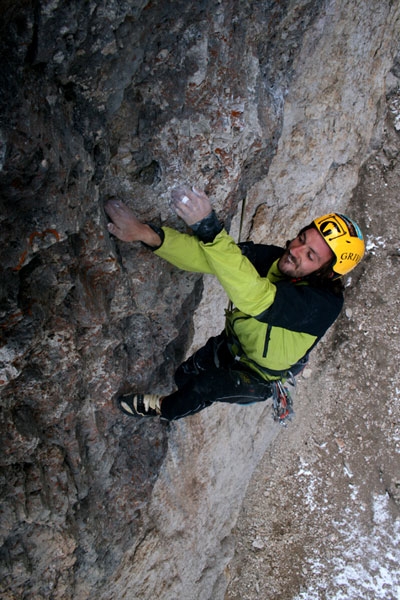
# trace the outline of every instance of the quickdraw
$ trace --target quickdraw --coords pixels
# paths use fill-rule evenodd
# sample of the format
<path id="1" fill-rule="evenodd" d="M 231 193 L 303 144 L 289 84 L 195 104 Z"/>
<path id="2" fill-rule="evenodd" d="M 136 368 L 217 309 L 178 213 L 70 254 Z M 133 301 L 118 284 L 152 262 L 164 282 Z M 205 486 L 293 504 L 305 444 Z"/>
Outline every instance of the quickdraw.
<path id="1" fill-rule="evenodd" d="M 273 414 L 274 420 L 278 422 L 284 426 L 287 426 L 287 422 L 291 420 L 291 416 L 294 414 L 293 405 L 293 401 L 290 393 L 287 387 L 284 386 L 281 381 L 272 381 L 273 387 Z"/>

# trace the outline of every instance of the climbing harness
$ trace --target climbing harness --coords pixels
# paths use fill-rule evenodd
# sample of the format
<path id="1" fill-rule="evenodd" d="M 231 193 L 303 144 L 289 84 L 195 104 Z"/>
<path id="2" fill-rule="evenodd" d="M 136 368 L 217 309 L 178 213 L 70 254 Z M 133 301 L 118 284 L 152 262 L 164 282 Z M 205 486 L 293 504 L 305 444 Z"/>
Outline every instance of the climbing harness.
<path id="1" fill-rule="evenodd" d="M 230 351 L 235 360 L 236 361 L 248 366 L 254 371 L 260 375 L 262 379 L 269 381 L 275 379 L 287 379 L 291 377 L 291 372 L 289 369 L 281 370 L 275 370 L 262 366 L 250 358 L 246 355 L 238 338 L 235 333 L 232 322 L 228 317 L 233 313 L 227 310 L 225 311 L 226 319 L 226 328 L 225 330 L 227 338 L 227 344 Z"/>

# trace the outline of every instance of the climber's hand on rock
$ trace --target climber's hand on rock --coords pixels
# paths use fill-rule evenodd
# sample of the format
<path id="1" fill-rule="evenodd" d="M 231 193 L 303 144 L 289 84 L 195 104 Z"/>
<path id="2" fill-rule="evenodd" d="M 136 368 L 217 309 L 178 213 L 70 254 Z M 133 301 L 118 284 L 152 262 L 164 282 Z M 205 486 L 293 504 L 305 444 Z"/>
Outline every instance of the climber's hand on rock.
<path id="1" fill-rule="evenodd" d="M 212 207 L 209 199 L 205 192 L 194 188 L 191 189 L 185 186 L 180 188 L 175 188 L 171 193 L 171 199 L 172 205 L 177 215 L 184 220 L 186 224 L 190 226 L 200 221 L 212 212 Z"/>
<path id="2" fill-rule="evenodd" d="M 161 241 L 157 233 L 150 227 L 146 224 L 141 222 L 127 206 L 120 201 L 116 200 L 109 200 L 104 207 L 106 213 L 112 221 L 107 225 L 108 231 L 122 241 L 129 242 L 139 241 L 155 247 L 160 245 Z"/>

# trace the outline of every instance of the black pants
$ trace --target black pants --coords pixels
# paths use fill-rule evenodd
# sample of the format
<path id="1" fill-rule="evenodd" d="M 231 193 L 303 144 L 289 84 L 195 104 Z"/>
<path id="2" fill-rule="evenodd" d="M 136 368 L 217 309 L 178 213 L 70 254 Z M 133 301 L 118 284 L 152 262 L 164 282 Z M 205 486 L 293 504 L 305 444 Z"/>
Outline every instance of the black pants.
<path id="1" fill-rule="evenodd" d="M 197 413 L 209 406 L 214 402 L 222 402 L 244 404 L 249 404 L 265 400 L 272 396 L 272 385 L 263 380 L 255 373 L 243 369 L 243 365 L 238 364 L 231 355 L 227 346 L 225 334 L 224 333 L 216 337 L 210 338 L 204 347 L 199 350 L 178 368 L 175 374 L 175 380 L 178 390 L 163 399 L 161 410 L 161 417 L 170 420 L 174 420 Z"/>

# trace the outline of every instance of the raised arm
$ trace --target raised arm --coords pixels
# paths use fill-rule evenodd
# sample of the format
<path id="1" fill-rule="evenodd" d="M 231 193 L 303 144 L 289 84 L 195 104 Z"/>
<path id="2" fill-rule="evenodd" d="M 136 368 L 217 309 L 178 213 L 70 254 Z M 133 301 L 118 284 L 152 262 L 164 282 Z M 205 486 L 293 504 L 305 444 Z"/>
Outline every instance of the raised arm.
<path id="1" fill-rule="evenodd" d="M 142 222 L 135 216 L 132 210 L 119 200 L 109 200 L 104 207 L 105 211 L 111 220 L 107 225 L 108 231 L 122 241 L 127 242 L 142 242 L 151 248 L 160 256 L 172 264 L 184 270 L 205 273 L 212 272 L 196 237 L 187 235 L 166 227 L 162 229 L 155 228 L 155 230 L 149 225 Z M 184 214 L 192 214 L 196 212 L 196 218 L 199 213 L 190 209 Z"/>
<path id="2" fill-rule="evenodd" d="M 210 272 L 216 276 L 224 288 L 228 296 L 241 311 L 252 316 L 257 316 L 262 313 L 273 303 L 277 287 L 266 278 L 260 276 L 255 268 L 247 258 L 243 256 L 241 250 L 223 228 L 212 209 L 210 202 L 206 194 L 202 191 L 185 189 L 185 193 L 180 192 L 173 200 L 173 205 L 178 215 L 190 226 L 201 243 L 200 245 L 209 266 Z"/>

